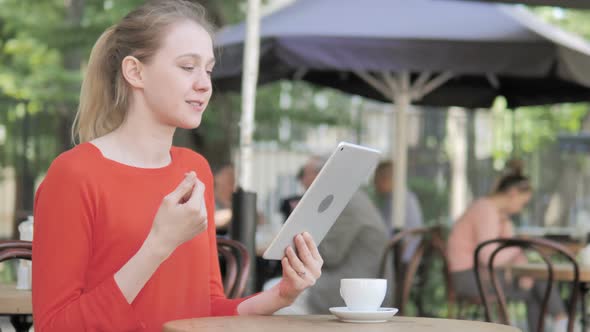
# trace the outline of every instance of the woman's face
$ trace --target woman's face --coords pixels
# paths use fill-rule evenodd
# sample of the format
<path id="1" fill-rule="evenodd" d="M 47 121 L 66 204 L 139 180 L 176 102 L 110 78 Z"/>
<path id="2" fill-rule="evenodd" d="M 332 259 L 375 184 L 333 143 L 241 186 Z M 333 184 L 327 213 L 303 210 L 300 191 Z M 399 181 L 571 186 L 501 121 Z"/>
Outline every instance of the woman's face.
<path id="1" fill-rule="evenodd" d="M 516 188 L 512 188 L 507 192 L 508 198 L 508 209 L 510 214 L 516 214 L 521 212 L 526 204 L 530 201 L 532 194 L 530 191 L 520 191 Z"/>
<path id="2" fill-rule="evenodd" d="M 142 74 L 144 98 L 148 108 L 159 122 L 169 126 L 190 129 L 196 128 L 200 125 L 203 114 L 212 94 L 211 74 L 214 64 L 214 55 L 211 37 L 208 32 L 199 25 L 187 20 L 170 26 L 162 41 L 161 47 L 154 56 L 142 69 Z"/>

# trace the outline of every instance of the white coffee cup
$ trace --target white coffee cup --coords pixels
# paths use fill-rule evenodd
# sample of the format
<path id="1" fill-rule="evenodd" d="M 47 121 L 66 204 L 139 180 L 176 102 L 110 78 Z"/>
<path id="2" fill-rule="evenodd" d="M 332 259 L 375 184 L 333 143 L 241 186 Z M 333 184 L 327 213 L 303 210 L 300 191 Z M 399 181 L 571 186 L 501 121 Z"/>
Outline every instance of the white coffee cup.
<path id="1" fill-rule="evenodd" d="M 385 297 L 387 289 L 387 279 L 358 278 L 354 278 L 352 279 L 341 279 L 340 286 L 340 294 L 345 302 L 348 309 L 352 311 L 375 311 L 379 309 Z"/>

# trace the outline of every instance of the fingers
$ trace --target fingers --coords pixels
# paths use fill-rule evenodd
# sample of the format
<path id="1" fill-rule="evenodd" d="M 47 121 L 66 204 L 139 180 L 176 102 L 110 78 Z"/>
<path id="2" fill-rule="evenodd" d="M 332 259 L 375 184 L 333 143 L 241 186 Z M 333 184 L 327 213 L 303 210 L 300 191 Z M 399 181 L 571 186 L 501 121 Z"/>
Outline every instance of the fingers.
<path id="1" fill-rule="evenodd" d="M 314 263 L 313 258 L 302 235 L 298 234 L 295 238 L 294 241 L 297 248 L 297 250 L 298 258 L 306 265 L 310 265 Z"/>
<path id="2" fill-rule="evenodd" d="M 204 197 L 205 185 L 200 180 L 196 179 L 196 183 L 193 189 L 192 188 L 192 193 L 190 199 L 185 203 L 192 208 L 199 211 L 201 216 L 206 218 L 207 214 Z"/>
<path id="3" fill-rule="evenodd" d="M 302 234 L 308 249 L 315 260 L 321 262 L 323 265 L 323 261 L 319 252 L 316 244 L 312 237 L 308 232 L 305 232 Z"/>
<path id="4" fill-rule="evenodd" d="M 288 262 L 290 265 L 295 271 L 298 278 L 304 279 L 313 278 L 313 280 L 315 280 L 315 276 L 309 275 L 310 271 L 306 266 L 297 256 L 295 252 L 292 247 L 289 246 L 286 250 L 286 254 Z"/>
<path id="5" fill-rule="evenodd" d="M 310 249 L 310 246 L 313 246 L 313 249 L 317 250 L 313 241 L 310 235 L 306 233 L 296 235 L 295 241 L 297 248 L 298 257 L 305 266 L 306 271 L 311 274 L 312 277 L 316 279 L 321 276 L 321 267 L 323 262 L 319 253 L 317 254 L 318 258 L 315 258 Z"/>
<path id="6" fill-rule="evenodd" d="M 284 256 L 281 262 L 283 273 L 283 275 L 288 277 L 294 280 L 296 280 L 300 278 L 296 271 L 293 268 L 289 262 L 288 258 Z"/>
<path id="7" fill-rule="evenodd" d="M 181 183 L 169 194 L 165 197 L 174 203 L 178 203 L 182 201 L 183 197 L 188 194 L 190 194 L 193 189 L 195 182 L 197 179 L 195 172 L 188 172 L 185 176 Z"/>

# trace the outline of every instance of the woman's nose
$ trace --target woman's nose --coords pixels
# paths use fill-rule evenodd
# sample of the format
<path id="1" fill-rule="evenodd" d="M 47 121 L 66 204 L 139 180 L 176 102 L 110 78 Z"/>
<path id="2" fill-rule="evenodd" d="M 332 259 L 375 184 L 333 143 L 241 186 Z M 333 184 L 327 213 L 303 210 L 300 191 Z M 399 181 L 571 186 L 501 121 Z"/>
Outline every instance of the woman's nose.
<path id="1" fill-rule="evenodd" d="M 195 79 L 193 85 L 193 89 L 197 91 L 207 91 L 211 89 L 211 79 L 208 73 L 204 72 L 203 73 L 198 75 Z"/>

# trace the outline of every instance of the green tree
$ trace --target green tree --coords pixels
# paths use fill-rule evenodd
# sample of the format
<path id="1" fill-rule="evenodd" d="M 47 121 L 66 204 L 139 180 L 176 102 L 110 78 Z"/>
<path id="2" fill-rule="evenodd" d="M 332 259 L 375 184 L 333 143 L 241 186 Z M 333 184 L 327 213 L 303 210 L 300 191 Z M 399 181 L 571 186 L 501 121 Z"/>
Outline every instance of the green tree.
<path id="1" fill-rule="evenodd" d="M 0 141 L 0 166 L 13 166 L 17 174 L 17 199 L 15 205 L 18 218 L 32 210 L 35 179 L 47 169 L 52 159 L 72 145 L 70 132 L 77 105 L 83 69 L 93 44 L 104 29 L 117 21 L 130 10 L 143 2 L 143 0 L 0 0 L 0 114 L 0 129 L 6 139 Z M 225 17 L 239 12 L 239 0 L 222 1 L 204 1 L 216 23 L 221 26 Z"/>

